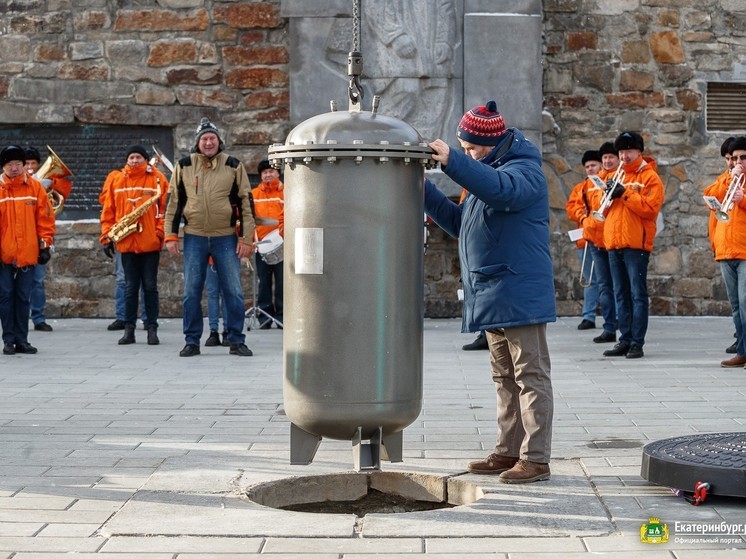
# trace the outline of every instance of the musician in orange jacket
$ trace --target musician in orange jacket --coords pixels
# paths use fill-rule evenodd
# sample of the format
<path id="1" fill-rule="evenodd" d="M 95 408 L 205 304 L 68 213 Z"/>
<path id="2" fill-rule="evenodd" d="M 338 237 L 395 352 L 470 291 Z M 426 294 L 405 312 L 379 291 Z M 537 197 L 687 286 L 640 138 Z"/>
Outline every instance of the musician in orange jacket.
<path id="1" fill-rule="evenodd" d="M 277 230 L 280 236 L 284 238 L 284 187 L 280 179 L 279 172 L 270 165 L 267 159 L 260 161 L 257 169 L 262 182 L 252 190 L 255 214 L 259 218 L 267 218 L 278 221 L 278 225 L 257 225 L 255 231 L 255 241 L 262 241 L 269 234 Z M 257 300 L 257 307 L 263 312 L 259 312 L 260 329 L 270 329 L 272 322 L 267 315 L 272 316 L 277 322 L 282 323 L 283 318 L 283 258 L 275 256 L 279 250 L 271 255 L 263 253 L 260 244 L 256 261 L 256 271 L 259 284 Z"/>
<path id="2" fill-rule="evenodd" d="M 127 163 L 123 169 L 113 171 L 108 175 L 102 192 L 99 198 L 102 202 L 100 242 L 104 245 L 104 250 L 109 256 L 115 250 L 121 253 L 125 277 L 125 321 L 124 335 L 117 343 L 124 345 L 135 343 L 135 328 L 137 316 L 139 291 L 142 283 L 147 321 L 146 325 L 148 346 L 160 344 L 157 334 L 159 311 L 159 296 L 157 282 L 158 267 L 164 236 L 164 211 L 167 199 L 168 179 L 159 171 L 148 163 L 149 155 L 144 147 L 137 145 L 128 148 Z M 132 221 L 133 232 L 122 236 L 118 233 L 123 221 Z"/>
<path id="3" fill-rule="evenodd" d="M 46 302 L 46 296 L 44 283 L 46 275 L 46 265 L 36 264 L 34 275 L 34 281 L 30 297 L 30 312 L 35 331 L 51 332 L 54 328 L 46 322 L 44 310 Z M 62 204 L 66 200 L 70 193 L 73 185 L 67 176 L 38 179 L 49 195 L 52 191 L 57 193 L 62 199 Z M 25 169 L 30 175 L 35 176 L 41 164 L 41 156 L 39 150 L 34 147 L 26 147 L 25 152 L 26 156 Z"/>
<path id="4" fill-rule="evenodd" d="M 594 275 L 598 284 L 598 301 L 601 308 L 603 319 L 603 331 L 600 335 L 593 338 L 593 343 L 611 343 L 616 342 L 617 319 L 612 277 L 609 262 L 608 252 L 605 247 L 603 238 L 604 222 L 596 219 L 591 215 L 583 220 L 584 234 L 586 230 L 592 241 L 590 248 L 593 259 Z M 598 150 L 601 156 L 602 168 L 597 175 L 603 182 L 607 181 L 615 172 L 619 165 L 618 153 L 615 149 L 613 142 L 604 142 Z M 594 194 L 589 192 L 588 198 L 592 201 L 595 199 Z M 598 206 L 592 206 L 593 211 L 598 210 Z M 599 186 L 594 186 L 593 191 L 597 190 Z"/>
<path id="5" fill-rule="evenodd" d="M 651 158 L 643 157 L 644 143 L 642 136 L 636 132 L 625 131 L 616 138 L 614 146 L 618 153 L 625 176 L 622 181 L 611 182 L 608 187 L 612 202 L 605 215 L 604 228 L 604 244 L 609 254 L 609 262 L 612 275 L 620 337 L 613 349 L 604 352 L 604 356 L 625 356 L 629 358 L 639 358 L 644 356 L 643 348 L 648 324 L 649 304 L 647 285 L 647 271 L 657 227 L 656 220 L 664 199 L 664 187 L 656 171 L 655 161 Z M 604 193 L 600 190 L 594 192 L 594 207 L 597 207 Z"/>
<path id="6" fill-rule="evenodd" d="M 582 330 L 595 328 L 596 309 L 598 302 L 598 284 L 593 271 L 591 248 L 595 237 L 602 236 L 602 227 L 595 227 L 594 220 L 588 220 L 587 225 L 584 221 L 591 214 L 591 208 L 588 192 L 595 185 L 589 177 L 598 174 L 602 168 L 600 152 L 593 150 L 588 150 L 583 155 L 581 160 L 587 176 L 584 180 L 574 186 L 566 204 L 566 211 L 569 219 L 579 227 L 583 229 L 583 236 L 576 243 L 578 259 L 582 268 L 581 275 L 584 284 L 583 293 L 582 320 L 577 328 Z"/>
<path id="7" fill-rule="evenodd" d="M 727 189 L 732 179 L 731 171 L 736 162 L 732 158 L 732 144 L 736 137 L 728 137 L 721 145 L 720 152 L 725 162 L 725 169 L 717 178 L 714 183 L 705 188 L 703 194 L 706 198 L 712 196 L 717 198 L 716 193 Z M 708 223 L 708 237 L 714 255 L 716 251 L 714 236 L 715 230 L 718 221 L 716 217 L 715 208 L 709 207 L 710 211 Z M 724 350 L 726 353 L 733 354 L 737 353 L 737 340 Z"/>
<path id="8" fill-rule="evenodd" d="M 746 202 L 742 186 L 735 189 L 733 208 L 728 211 L 729 220 L 717 222 L 714 236 L 715 258 L 719 263 L 731 307 L 737 341 L 736 356 L 721 362 L 721 367 L 743 367 L 746 363 Z M 734 139 L 731 145 L 731 160 L 733 164 L 731 180 L 719 182 L 717 188 L 710 194 L 722 201 L 733 179 L 737 179 L 746 173 L 746 135 Z"/>
<path id="9" fill-rule="evenodd" d="M 52 206 L 41 183 L 25 172 L 25 152 L 20 146 L 10 145 L 0 151 L 0 166 L 2 170 L 0 177 L 0 322 L 2 326 L 3 354 L 10 355 L 18 353 L 35 354 L 38 350 L 28 342 L 29 299 L 33 283 L 34 270 L 37 264 L 45 264 L 50 260 L 55 231 L 55 223 Z"/>
<path id="10" fill-rule="evenodd" d="M 732 158 L 732 144 L 736 137 L 728 137 L 721 145 L 720 151 L 721 155 L 724 159 L 725 165 L 725 170 L 718 176 L 714 182 L 704 189 L 703 196 L 713 196 L 718 197 L 714 193 L 720 191 L 724 183 L 726 191 L 731 181 L 732 177 L 731 173 L 735 162 Z M 714 254 L 716 250 L 714 239 L 716 225 L 718 221 L 715 215 L 715 210 L 711 208 L 708 223 L 708 238 L 710 243 Z"/>

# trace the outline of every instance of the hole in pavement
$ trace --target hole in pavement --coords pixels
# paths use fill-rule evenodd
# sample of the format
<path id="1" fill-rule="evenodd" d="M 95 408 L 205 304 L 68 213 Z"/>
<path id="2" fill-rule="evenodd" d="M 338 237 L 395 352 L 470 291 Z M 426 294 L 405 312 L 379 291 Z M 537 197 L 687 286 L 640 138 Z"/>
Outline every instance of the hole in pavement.
<path id="1" fill-rule="evenodd" d="M 284 510 L 328 514 L 354 514 L 359 517 L 372 513 L 402 513 L 435 510 L 473 503 L 485 495 L 478 485 L 457 478 L 415 473 L 393 472 L 360 472 L 287 478 L 259 484 L 248 488 L 245 493 L 251 501 L 264 506 Z"/>

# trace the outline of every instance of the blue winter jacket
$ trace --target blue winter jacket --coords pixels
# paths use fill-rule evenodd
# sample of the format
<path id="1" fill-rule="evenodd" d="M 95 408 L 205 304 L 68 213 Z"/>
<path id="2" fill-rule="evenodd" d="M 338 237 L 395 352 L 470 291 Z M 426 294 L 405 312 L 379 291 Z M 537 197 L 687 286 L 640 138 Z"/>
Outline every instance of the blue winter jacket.
<path id="1" fill-rule="evenodd" d="M 549 247 L 549 216 L 548 187 L 541 166 L 541 157 L 537 148 L 516 129 L 511 128 L 506 132 L 507 137 L 486 156 L 475 161 L 459 150 L 451 149 L 448 164 L 441 170 L 469 192 L 461 205 L 451 201 L 428 180 L 425 192 L 425 212 L 451 236 L 459 238 L 459 252 L 464 293 L 463 332 L 547 323 L 556 320 L 552 262 Z"/>

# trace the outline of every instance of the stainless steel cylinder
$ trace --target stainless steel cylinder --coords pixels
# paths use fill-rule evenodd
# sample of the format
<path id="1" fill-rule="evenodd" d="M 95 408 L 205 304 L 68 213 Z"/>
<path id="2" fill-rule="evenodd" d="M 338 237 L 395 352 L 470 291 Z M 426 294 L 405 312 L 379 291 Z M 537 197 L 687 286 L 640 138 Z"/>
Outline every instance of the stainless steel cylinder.
<path id="1" fill-rule="evenodd" d="M 381 427 L 384 437 L 401 431 L 415 420 L 421 410 L 422 386 L 423 264 L 423 203 L 424 169 L 432 165 L 431 152 L 414 128 L 397 119 L 370 112 L 354 111 L 321 114 L 300 124 L 289 134 L 286 143 L 270 147 L 270 162 L 283 167 L 285 188 L 284 333 L 284 407 L 289 420 L 303 431 L 319 436 L 350 441 L 361 427 L 362 438 L 372 438 Z"/>

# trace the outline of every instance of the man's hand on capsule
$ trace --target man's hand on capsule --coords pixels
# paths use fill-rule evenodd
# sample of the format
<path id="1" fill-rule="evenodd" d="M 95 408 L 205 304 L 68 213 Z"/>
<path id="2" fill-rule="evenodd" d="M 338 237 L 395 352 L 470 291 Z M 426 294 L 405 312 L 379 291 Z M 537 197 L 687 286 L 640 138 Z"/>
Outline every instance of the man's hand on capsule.
<path id="1" fill-rule="evenodd" d="M 434 160 L 438 161 L 443 167 L 447 166 L 449 159 L 450 153 L 450 149 L 447 143 L 440 139 L 437 139 L 427 145 L 435 151 L 435 154 L 432 156 Z"/>

